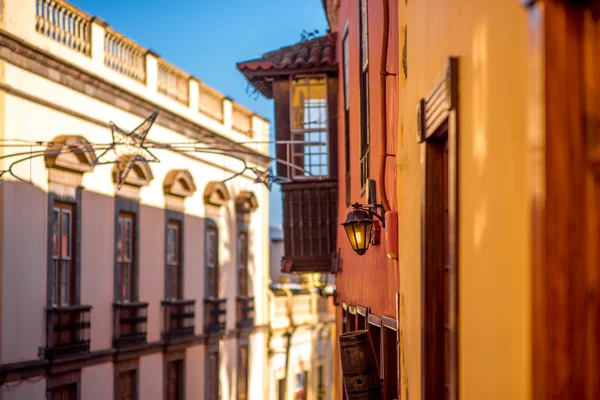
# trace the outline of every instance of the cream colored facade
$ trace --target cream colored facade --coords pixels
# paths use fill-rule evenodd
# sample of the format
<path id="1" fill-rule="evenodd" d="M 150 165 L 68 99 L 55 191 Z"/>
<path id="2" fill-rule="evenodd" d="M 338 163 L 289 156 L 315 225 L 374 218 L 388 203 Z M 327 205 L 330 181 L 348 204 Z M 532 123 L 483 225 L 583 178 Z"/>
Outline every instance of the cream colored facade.
<path id="1" fill-rule="evenodd" d="M 271 272 L 273 280 L 284 282 L 271 284 L 269 294 L 269 353 L 267 378 L 269 383 L 265 400 L 293 400 L 297 399 L 314 400 L 329 400 L 335 398 L 333 383 L 333 359 L 335 318 L 330 298 L 320 297 L 317 291 L 289 281 L 298 278 L 280 272 L 280 263 L 283 252 L 283 233 L 280 228 L 271 228 Z"/>
<path id="2" fill-rule="evenodd" d="M 166 391 L 166 363 L 175 353 L 183 362 L 183 399 L 204 399 L 206 394 L 206 357 L 209 342 L 214 341 L 219 352 L 219 383 L 221 399 L 238 399 L 238 349 L 246 340 L 249 346 L 248 399 L 262 400 L 270 378 L 266 368 L 270 308 L 267 296 L 269 273 L 268 191 L 265 186 L 253 183 L 255 176 L 249 171 L 227 182 L 217 195 L 229 192 L 218 207 L 207 204 L 210 182 L 219 182 L 239 171 L 241 163 L 222 155 L 160 149 L 151 151 L 161 162 L 137 165 L 130 173 L 130 180 L 119 191 L 113 178 L 113 164 L 90 166 L 83 157 L 62 154 L 62 161 L 76 168 L 56 166 L 43 156 L 15 165 L 12 173 L 31 183 L 21 182 L 6 172 L 0 192 L 0 282 L 2 287 L 0 329 L 1 399 L 44 399 L 51 384 L 77 382 L 78 398 L 103 400 L 115 397 L 119 365 L 136 363 L 138 399 L 163 399 Z M 5 0 L 0 15 L 0 138 L 6 143 L 50 142 L 62 135 L 81 138 L 92 144 L 111 142 L 110 120 L 128 132 L 159 107 L 162 111 L 148 136 L 148 141 L 164 143 L 191 143 L 207 134 L 212 134 L 220 147 L 242 149 L 250 166 L 267 168 L 267 144 L 240 145 L 236 143 L 268 139 L 269 123 L 118 33 L 102 22 L 61 1 L 31 0 Z M 79 355 L 80 363 L 74 359 L 46 360 L 43 350 L 47 345 L 46 309 L 48 305 L 49 203 L 55 198 L 76 201 L 80 216 L 78 261 L 81 269 L 75 285 L 79 304 L 90 306 L 89 351 Z M 115 288 L 115 220 L 120 197 L 137 206 L 138 300 L 147 303 L 146 343 L 137 349 L 113 347 Z M 165 242 L 166 208 L 182 214 L 182 299 L 195 300 L 192 335 L 182 342 L 164 339 L 165 323 Z M 227 299 L 225 328 L 215 337 L 205 333 L 205 235 L 208 218 L 219 228 L 219 298 Z M 237 321 L 238 271 L 237 238 L 239 211 L 235 201 L 246 197 L 256 205 L 247 216 L 249 250 L 250 294 L 254 296 L 254 329 L 245 339 Z M 26 147 L 0 147 L 0 156 L 30 150 Z M 0 159 L 0 169 L 6 170 L 15 158 Z M 167 184 L 176 171 L 175 185 L 184 185 L 177 190 Z"/>

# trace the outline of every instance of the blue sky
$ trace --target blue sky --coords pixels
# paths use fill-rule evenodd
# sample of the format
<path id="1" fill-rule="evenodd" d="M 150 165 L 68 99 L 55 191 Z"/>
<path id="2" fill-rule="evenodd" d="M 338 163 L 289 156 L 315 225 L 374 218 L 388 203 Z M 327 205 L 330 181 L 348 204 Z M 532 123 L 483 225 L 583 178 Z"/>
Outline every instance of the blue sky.
<path id="1" fill-rule="evenodd" d="M 255 98 L 247 94 L 247 82 L 235 67 L 236 62 L 257 58 L 265 52 L 298 42 L 303 30 L 325 32 L 327 25 L 321 0 L 174 0 L 170 1 L 158 0 L 70 0 L 70 2 L 88 13 L 99 17 L 116 30 L 147 48 L 154 50 L 163 58 L 225 94 L 271 121 L 271 136 L 274 128 L 273 102 L 262 97 Z M 280 187 L 274 184 L 271 195 L 271 225 L 280 225 L 282 217 Z"/>

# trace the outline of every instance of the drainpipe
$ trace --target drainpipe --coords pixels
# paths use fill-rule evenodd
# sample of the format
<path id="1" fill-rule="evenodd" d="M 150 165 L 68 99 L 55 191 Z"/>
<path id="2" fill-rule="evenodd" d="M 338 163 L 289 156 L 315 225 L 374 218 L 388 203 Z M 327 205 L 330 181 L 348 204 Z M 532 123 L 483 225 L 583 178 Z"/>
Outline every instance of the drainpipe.
<path id="1" fill-rule="evenodd" d="M 387 64 L 388 41 L 389 31 L 389 5 L 388 0 L 383 0 L 383 34 L 380 71 L 380 85 L 381 103 L 380 107 L 381 115 L 381 137 L 382 149 L 380 157 L 380 171 L 379 169 L 380 194 L 384 211 L 387 212 L 391 210 L 387 195 L 385 177 L 387 157 L 392 155 L 387 152 L 387 111 L 386 104 L 387 97 L 386 76 L 395 74 L 387 72 L 386 68 Z"/>

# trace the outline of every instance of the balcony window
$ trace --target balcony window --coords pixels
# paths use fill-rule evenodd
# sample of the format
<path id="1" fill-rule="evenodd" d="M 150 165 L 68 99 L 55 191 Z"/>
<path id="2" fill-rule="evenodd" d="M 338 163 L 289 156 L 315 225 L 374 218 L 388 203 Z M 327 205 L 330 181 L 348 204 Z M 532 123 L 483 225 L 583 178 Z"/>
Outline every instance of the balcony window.
<path id="1" fill-rule="evenodd" d="M 71 203 L 55 202 L 52 217 L 52 259 L 51 282 L 51 305 L 54 307 L 66 307 L 74 303 L 75 299 L 75 295 L 76 269 L 74 264 L 74 260 L 76 256 L 74 242 L 75 233 L 74 212 L 74 207 Z"/>
<path id="2" fill-rule="evenodd" d="M 317 76 L 304 76 L 296 77 L 291 80 L 291 125 L 291 138 L 292 142 L 291 149 L 292 162 L 305 170 L 292 169 L 293 178 L 320 178 L 329 176 L 329 128 L 327 100 L 327 76 L 315 75 Z"/>
<path id="3" fill-rule="evenodd" d="M 214 221 L 207 220 L 206 236 L 205 243 L 206 271 L 206 280 L 207 284 L 206 291 L 206 296 L 209 298 L 218 298 L 219 294 L 219 234 L 218 229 Z"/>
<path id="4" fill-rule="evenodd" d="M 135 228 L 135 215 L 131 213 L 123 213 L 119 214 L 117 222 L 117 236 L 116 240 L 117 256 L 117 269 L 116 273 L 117 287 L 117 300 L 125 303 L 133 300 L 135 293 L 135 265 L 134 261 L 135 255 L 134 246 L 136 245 Z"/>
<path id="5" fill-rule="evenodd" d="M 360 130 L 361 148 L 360 171 L 360 179 L 362 191 L 366 190 L 366 184 L 370 176 L 370 116 L 369 93 L 369 59 L 368 44 L 369 40 L 368 29 L 368 0 L 359 0 L 359 28 L 360 46 L 361 50 L 360 55 L 360 115 L 361 121 Z"/>
<path id="6" fill-rule="evenodd" d="M 181 262 L 181 221 L 171 220 L 167 223 L 166 239 L 167 237 L 166 248 L 166 281 L 167 283 L 166 298 L 170 300 L 180 299 L 182 295 L 181 286 L 181 277 L 182 273 Z"/>

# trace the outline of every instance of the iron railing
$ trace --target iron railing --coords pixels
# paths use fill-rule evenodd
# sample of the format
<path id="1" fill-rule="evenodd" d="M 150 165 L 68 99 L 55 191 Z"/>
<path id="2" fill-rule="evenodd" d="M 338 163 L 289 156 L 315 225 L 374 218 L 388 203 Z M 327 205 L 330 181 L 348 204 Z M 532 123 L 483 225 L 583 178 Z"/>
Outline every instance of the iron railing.
<path id="1" fill-rule="evenodd" d="M 205 315 L 205 331 L 208 335 L 208 333 L 218 333 L 224 331 L 226 326 L 226 299 L 205 299 L 204 303 Z"/>
<path id="2" fill-rule="evenodd" d="M 164 300 L 162 304 L 164 312 L 164 323 L 163 340 L 167 341 L 180 339 L 193 336 L 195 332 L 195 326 L 194 322 L 195 316 L 195 300 Z"/>
<path id="3" fill-rule="evenodd" d="M 58 357 L 69 356 L 90 352 L 90 330 L 91 324 L 90 320 L 91 306 L 67 306 L 69 307 L 53 308 L 46 309 L 46 327 L 47 331 L 46 340 L 46 347 L 44 351 L 46 358 L 50 359 Z"/>
<path id="4" fill-rule="evenodd" d="M 248 328 L 253 326 L 254 322 L 254 298 L 247 296 L 238 296 L 237 301 L 237 324 L 238 328 Z"/>
<path id="5" fill-rule="evenodd" d="M 148 303 L 133 302 L 135 303 L 113 303 L 114 327 L 113 347 L 118 348 L 136 346 L 146 343 L 147 327 L 147 313 Z"/>

